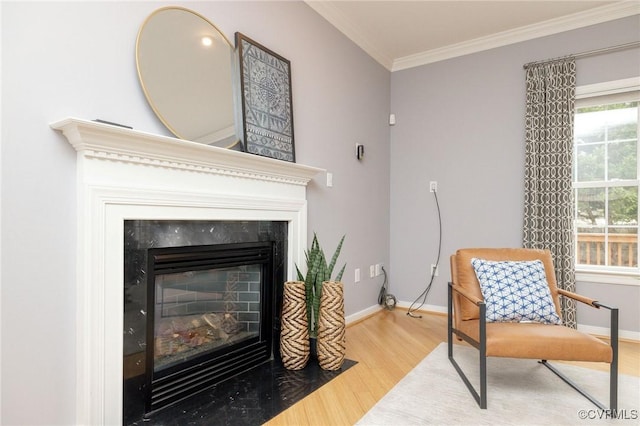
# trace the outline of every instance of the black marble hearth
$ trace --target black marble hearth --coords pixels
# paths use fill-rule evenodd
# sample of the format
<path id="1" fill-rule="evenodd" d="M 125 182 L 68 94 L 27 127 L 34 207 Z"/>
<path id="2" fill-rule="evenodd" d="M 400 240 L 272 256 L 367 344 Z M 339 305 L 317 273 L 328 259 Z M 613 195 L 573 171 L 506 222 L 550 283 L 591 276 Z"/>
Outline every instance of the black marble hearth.
<path id="1" fill-rule="evenodd" d="M 168 407 L 157 413 L 150 419 L 135 421 L 132 425 L 182 426 L 187 425 L 259 425 L 266 422 L 330 381 L 356 364 L 355 360 L 346 360 L 340 370 L 334 371 L 321 370 L 316 361 L 311 360 L 303 370 L 295 371 L 286 370 L 278 360 L 273 360 L 228 380 L 181 403 Z"/>

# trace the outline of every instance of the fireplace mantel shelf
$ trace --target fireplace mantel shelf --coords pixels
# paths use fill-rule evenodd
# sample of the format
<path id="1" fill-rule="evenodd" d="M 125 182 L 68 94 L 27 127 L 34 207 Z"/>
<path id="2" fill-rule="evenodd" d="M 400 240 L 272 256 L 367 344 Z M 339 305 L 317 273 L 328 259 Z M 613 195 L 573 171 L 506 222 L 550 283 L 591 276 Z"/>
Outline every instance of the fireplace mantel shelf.
<path id="1" fill-rule="evenodd" d="M 114 161 L 140 164 L 150 166 L 186 170 L 203 173 L 235 176 L 253 179 L 281 182 L 298 185 L 306 185 L 316 174 L 326 171 L 323 169 L 274 159 L 179 139 L 97 122 L 70 117 L 49 125 L 54 129 L 60 130 L 75 149 L 84 156 Z"/>

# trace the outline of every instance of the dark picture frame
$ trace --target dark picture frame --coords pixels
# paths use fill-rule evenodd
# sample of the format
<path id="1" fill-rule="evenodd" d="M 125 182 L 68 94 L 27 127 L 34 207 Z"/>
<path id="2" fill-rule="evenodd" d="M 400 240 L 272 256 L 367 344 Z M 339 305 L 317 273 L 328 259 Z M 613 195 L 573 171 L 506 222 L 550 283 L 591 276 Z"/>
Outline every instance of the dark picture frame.
<path id="1" fill-rule="evenodd" d="M 291 70 L 290 61 L 240 33 L 235 32 L 235 41 L 239 59 L 239 66 L 244 150 L 249 153 L 295 163 L 291 78 Z"/>

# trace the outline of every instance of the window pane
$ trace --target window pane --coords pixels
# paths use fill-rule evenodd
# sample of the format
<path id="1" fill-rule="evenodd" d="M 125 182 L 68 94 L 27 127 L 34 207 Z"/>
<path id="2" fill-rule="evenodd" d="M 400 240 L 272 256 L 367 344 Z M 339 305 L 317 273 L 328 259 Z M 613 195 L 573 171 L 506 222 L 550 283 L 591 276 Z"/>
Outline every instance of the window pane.
<path id="1" fill-rule="evenodd" d="M 609 248 L 609 262 L 610 266 L 627 267 L 637 267 L 638 265 L 637 261 L 638 257 L 637 249 L 638 245 L 638 239 L 637 228 L 609 228 Z"/>
<path id="2" fill-rule="evenodd" d="M 615 187 L 609 188 L 609 225 L 621 225 L 638 226 L 638 187 L 626 186 L 628 187 Z"/>
<path id="3" fill-rule="evenodd" d="M 605 265 L 604 228 L 581 227 L 577 229 L 577 244 L 576 263 L 584 265 Z"/>
<path id="4" fill-rule="evenodd" d="M 575 134 L 574 136 L 578 144 L 585 144 L 597 142 L 601 142 L 605 140 L 605 123 L 602 116 L 602 112 L 599 107 L 594 107 L 582 108 L 577 111 L 574 122 Z"/>
<path id="5" fill-rule="evenodd" d="M 605 214 L 605 188 L 580 188 L 576 190 L 577 208 L 577 221 L 576 225 L 580 227 L 585 226 L 602 226 L 606 225 Z"/>
<path id="6" fill-rule="evenodd" d="M 609 180 L 624 179 L 637 179 L 637 138 L 636 140 L 611 143 L 609 146 L 609 156 L 608 160 L 609 176 Z"/>
<path id="7" fill-rule="evenodd" d="M 606 129 L 607 135 L 607 139 L 611 141 L 620 140 L 637 139 L 637 102 L 628 102 L 630 103 L 615 104 L 602 106 L 608 110 L 596 113 L 596 117 Z"/>
<path id="8" fill-rule="evenodd" d="M 588 145 L 578 145 L 576 151 L 577 177 L 577 181 L 581 182 L 596 181 L 600 181 L 605 179 L 605 172 L 604 165 L 605 151 L 604 144 L 590 144 Z"/>
<path id="9" fill-rule="evenodd" d="M 637 179 L 637 174 L 638 102 L 625 102 L 619 103 L 593 106 L 578 109 L 575 118 L 575 136 L 576 174 L 575 179 L 579 182 L 619 179 Z"/>

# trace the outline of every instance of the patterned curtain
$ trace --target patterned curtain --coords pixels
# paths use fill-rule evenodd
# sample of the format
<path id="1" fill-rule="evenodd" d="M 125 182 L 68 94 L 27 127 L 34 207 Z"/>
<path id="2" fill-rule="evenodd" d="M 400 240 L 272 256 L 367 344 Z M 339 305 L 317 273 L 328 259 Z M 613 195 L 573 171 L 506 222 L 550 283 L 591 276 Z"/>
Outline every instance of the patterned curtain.
<path id="1" fill-rule="evenodd" d="M 573 134 L 575 94 L 575 61 L 571 58 L 526 66 L 526 140 L 524 229 L 523 246 L 527 248 L 549 249 L 553 256 L 558 287 L 570 291 L 575 291 L 574 234 L 573 224 L 574 212 L 572 181 Z M 562 297 L 563 322 L 567 327 L 577 328 L 575 301 Z"/>

